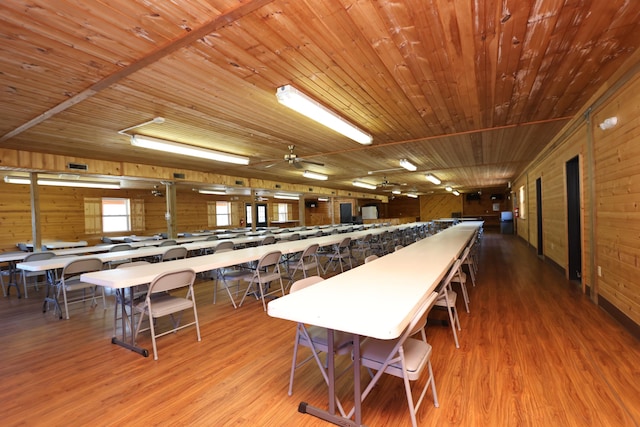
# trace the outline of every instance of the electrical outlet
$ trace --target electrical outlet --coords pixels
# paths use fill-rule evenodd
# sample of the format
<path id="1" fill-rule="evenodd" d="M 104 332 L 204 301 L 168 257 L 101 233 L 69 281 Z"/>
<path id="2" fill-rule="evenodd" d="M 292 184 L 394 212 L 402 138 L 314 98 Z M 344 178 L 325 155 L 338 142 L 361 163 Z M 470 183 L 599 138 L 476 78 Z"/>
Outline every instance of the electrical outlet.
<path id="1" fill-rule="evenodd" d="M 599 267 L 598 265 L 597 270 L 598 277 L 602 277 L 602 270 L 600 265 Z"/>

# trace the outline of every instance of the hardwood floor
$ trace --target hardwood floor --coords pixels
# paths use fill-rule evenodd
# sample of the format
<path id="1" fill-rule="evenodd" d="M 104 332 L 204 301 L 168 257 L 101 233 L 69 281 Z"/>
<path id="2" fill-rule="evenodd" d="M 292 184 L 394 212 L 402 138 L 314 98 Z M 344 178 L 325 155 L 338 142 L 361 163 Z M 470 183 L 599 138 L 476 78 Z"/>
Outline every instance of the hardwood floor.
<path id="1" fill-rule="evenodd" d="M 110 343 L 114 310 L 75 308 L 69 320 L 59 320 L 50 313 L 41 314 L 42 291 L 29 291 L 30 299 L 19 300 L 14 297 L 0 299 L 1 342 L 0 397 L 2 404 L 2 424 L 37 426 L 96 425 L 315 426 L 327 425 L 315 418 L 296 412 L 301 399 L 319 407 L 326 407 L 326 389 L 316 365 L 308 364 L 297 371 L 293 397 L 287 395 L 294 331 L 293 323 L 269 317 L 255 299 L 235 311 L 222 292 L 213 306 L 211 281 L 197 284 L 197 300 L 203 341 L 197 342 L 194 328 L 158 339 L 159 360 L 144 358 Z M 470 287 L 471 314 L 461 311 L 460 349 L 455 348 L 449 326 L 429 325 L 427 333 L 434 350 L 432 361 L 441 407 L 433 407 L 429 393 L 417 415 L 420 425 L 495 426 L 640 426 L 640 343 L 572 286 L 557 269 L 542 261 L 516 237 L 486 233 L 482 243 L 480 269 L 475 288 Z M 401 379 L 385 376 L 363 405 L 363 419 L 368 426 L 411 425 Z M 351 407 L 350 374 L 338 379 L 338 392 L 345 405 Z M 139 340 L 150 349 L 150 339 L 145 335 Z M 340 359 L 340 366 L 348 365 L 348 357 Z M 381 292 L 394 292 L 392 283 Z"/>

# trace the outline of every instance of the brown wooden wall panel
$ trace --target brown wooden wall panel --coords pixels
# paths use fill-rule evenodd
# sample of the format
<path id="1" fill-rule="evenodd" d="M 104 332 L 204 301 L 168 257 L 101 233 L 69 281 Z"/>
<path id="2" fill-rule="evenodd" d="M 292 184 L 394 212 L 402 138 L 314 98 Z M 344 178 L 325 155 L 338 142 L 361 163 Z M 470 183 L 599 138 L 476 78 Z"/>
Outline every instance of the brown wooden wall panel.
<path id="1" fill-rule="evenodd" d="M 594 114 L 594 143 L 596 174 L 595 180 L 597 215 L 596 233 L 597 249 L 596 260 L 603 274 L 598 280 L 598 290 L 600 294 L 635 322 L 640 325 L 640 235 L 640 147 L 640 74 L 632 80 Z M 603 131 L 595 126 L 606 118 L 613 116 L 618 116 L 618 125 L 612 129 Z"/>
<path id="2" fill-rule="evenodd" d="M 421 221 L 428 221 L 440 218 L 449 218 L 455 212 L 463 212 L 463 201 L 462 197 L 451 194 L 445 194 L 441 195 L 424 195 L 419 197 L 420 207 L 420 217 Z"/>
<path id="3" fill-rule="evenodd" d="M 411 217 L 420 218 L 420 201 L 418 198 L 400 197 L 396 197 L 388 202 L 386 210 L 386 213 L 382 216 L 388 218 Z"/>

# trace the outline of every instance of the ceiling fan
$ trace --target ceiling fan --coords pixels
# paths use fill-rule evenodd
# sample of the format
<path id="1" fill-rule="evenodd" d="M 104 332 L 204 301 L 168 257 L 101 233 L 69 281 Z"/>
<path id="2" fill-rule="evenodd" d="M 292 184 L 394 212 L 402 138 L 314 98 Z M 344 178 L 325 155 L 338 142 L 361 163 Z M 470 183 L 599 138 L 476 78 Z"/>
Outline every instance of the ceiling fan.
<path id="1" fill-rule="evenodd" d="M 391 182 L 387 180 L 386 176 L 384 176 L 382 182 L 378 183 L 377 186 L 379 188 L 395 187 L 402 186 L 406 186 L 407 184 L 408 183 L 403 183 Z"/>
<path id="2" fill-rule="evenodd" d="M 309 160 L 304 159 L 299 157 L 294 153 L 295 145 L 288 145 L 289 153 L 285 154 L 283 161 L 289 164 L 294 166 L 295 168 L 302 169 L 302 163 L 310 164 L 320 166 L 324 166 L 324 163 L 317 162 Z M 276 162 L 278 163 L 272 163 L 264 167 L 269 168 L 275 166 L 281 162 Z"/>

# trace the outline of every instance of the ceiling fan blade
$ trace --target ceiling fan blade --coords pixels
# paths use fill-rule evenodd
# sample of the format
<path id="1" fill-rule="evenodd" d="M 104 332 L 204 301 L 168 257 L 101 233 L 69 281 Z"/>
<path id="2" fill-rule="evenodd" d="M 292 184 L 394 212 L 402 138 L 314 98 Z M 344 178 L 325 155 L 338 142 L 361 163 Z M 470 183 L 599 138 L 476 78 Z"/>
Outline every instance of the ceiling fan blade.
<path id="1" fill-rule="evenodd" d="M 300 169 L 302 169 L 302 165 L 300 165 L 300 162 L 294 162 L 293 164 L 295 168 Z"/>
<path id="2" fill-rule="evenodd" d="M 269 164 L 265 166 L 264 165 L 264 169 L 267 169 L 275 166 L 279 164 L 281 162 L 276 162 L 274 163 Z"/>
<path id="3" fill-rule="evenodd" d="M 324 163 L 318 162 L 307 160 L 300 159 L 300 162 L 302 162 L 319 166 L 323 167 L 324 165 Z"/>

